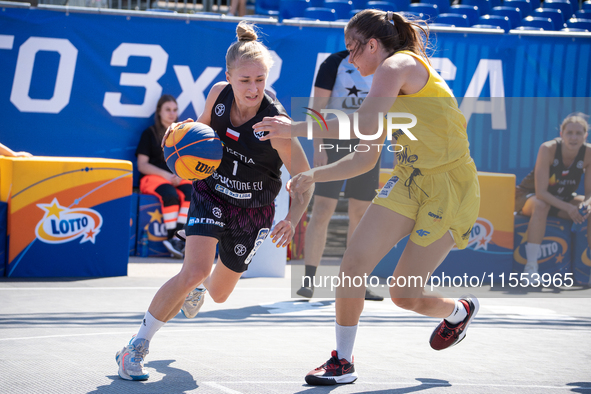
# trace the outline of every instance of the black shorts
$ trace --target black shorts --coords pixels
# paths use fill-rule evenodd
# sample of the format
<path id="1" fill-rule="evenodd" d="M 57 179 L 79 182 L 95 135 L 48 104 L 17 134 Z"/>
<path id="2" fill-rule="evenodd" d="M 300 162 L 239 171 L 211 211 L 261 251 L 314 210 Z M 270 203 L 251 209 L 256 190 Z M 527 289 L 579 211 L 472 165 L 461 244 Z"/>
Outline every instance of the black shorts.
<path id="1" fill-rule="evenodd" d="M 187 222 L 185 228 L 187 236 L 194 235 L 208 236 L 216 238 L 219 243 L 218 253 L 223 264 L 232 271 L 239 273 L 246 271 L 257 250 L 269 234 L 273 221 L 275 210 L 274 204 L 257 208 L 243 208 L 230 204 L 213 193 L 203 181 L 194 182 Z"/>
<path id="2" fill-rule="evenodd" d="M 345 191 L 345 198 L 352 198 L 363 201 L 372 201 L 376 195 L 376 191 L 379 187 L 380 159 L 377 160 L 375 167 L 368 172 L 350 179 L 346 180 Z M 324 139 L 323 143 L 333 145 L 334 149 L 327 149 L 326 151 L 328 158 L 328 164 L 335 162 L 354 151 L 352 146 L 356 145 L 359 140 L 352 140 L 348 141 L 328 139 Z M 314 195 L 330 198 L 338 199 L 345 180 L 338 180 L 340 181 L 322 182 L 316 183 L 315 188 Z M 352 148 L 348 149 L 350 143 Z M 339 148 L 337 152 L 337 145 Z"/>

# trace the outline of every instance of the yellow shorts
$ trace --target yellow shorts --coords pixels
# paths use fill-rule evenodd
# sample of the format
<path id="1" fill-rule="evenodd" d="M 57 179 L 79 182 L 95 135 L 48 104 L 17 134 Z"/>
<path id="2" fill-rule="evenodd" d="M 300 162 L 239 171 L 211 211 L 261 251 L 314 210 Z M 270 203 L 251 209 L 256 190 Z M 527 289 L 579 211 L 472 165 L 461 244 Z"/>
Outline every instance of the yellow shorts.
<path id="1" fill-rule="evenodd" d="M 374 198 L 373 203 L 387 208 L 415 221 L 415 225 L 410 235 L 410 239 L 415 243 L 421 246 L 427 246 L 442 237 L 446 232 L 450 230 L 458 249 L 463 249 L 467 246 L 472 228 L 478 217 L 480 205 L 480 191 L 476 168 L 472 159 L 467 156 L 453 163 L 435 169 L 421 171 L 422 175 L 410 176 L 418 170 L 409 167 L 401 166 L 396 166 L 390 179 Z"/>

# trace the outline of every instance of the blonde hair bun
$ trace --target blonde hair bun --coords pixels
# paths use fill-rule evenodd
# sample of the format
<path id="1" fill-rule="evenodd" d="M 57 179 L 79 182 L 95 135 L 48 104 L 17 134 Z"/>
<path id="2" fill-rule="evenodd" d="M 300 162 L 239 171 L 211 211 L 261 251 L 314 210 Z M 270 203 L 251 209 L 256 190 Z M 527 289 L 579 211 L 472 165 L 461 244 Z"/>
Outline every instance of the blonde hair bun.
<path id="1" fill-rule="evenodd" d="M 237 38 L 239 42 L 250 41 L 257 41 L 258 36 L 255 30 L 254 25 L 244 21 L 241 21 L 236 28 L 236 32 Z"/>

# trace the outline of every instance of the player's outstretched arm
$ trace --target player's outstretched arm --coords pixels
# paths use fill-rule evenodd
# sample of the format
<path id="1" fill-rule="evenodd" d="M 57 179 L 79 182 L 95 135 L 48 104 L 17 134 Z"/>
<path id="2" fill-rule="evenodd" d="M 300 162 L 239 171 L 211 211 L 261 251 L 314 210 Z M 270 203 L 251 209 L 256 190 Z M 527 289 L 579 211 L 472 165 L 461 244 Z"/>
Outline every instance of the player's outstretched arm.
<path id="1" fill-rule="evenodd" d="M 307 207 L 309 203 L 314 189 L 313 183 L 308 189 L 300 193 L 299 198 L 294 198 L 297 196 L 292 195 L 290 208 L 286 218 L 278 223 L 270 235 L 277 247 L 286 247 L 289 243 L 294 235 L 296 226 Z M 271 140 L 273 148 L 276 149 L 283 162 L 291 175 L 307 171 L 310 169 L 308 162 L 301 146 L 297 138 L 292 139 L 277 139 Z"/>

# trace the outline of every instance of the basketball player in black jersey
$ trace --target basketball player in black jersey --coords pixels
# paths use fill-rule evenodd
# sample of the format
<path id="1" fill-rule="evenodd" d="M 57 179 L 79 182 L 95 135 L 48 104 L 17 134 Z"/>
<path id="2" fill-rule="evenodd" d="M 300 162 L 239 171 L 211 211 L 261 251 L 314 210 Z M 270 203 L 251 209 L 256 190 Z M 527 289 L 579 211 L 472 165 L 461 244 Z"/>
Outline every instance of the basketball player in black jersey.
<path id="1" fill-rule="evenodd" d="M 281 104 L 264 89 L 272 58 L 267 48 L 257 40 L 257 35 L 252 25 L 242 22 L 237 27 L 238 40 L 229 48 L 226 57 L 228 82 L 215 83 L 207 97 L 204 110 L 197 121 L 212 126 L 225 146 L 221 166 L 206 180 L 194 182 L 186 230 L 185 260 L 181 271 L 161 287 L 152 301 L 135 338 L 116 355 L 120 377 L 129 380 L 147 380 L 149 375 L 143 364 L 150 342 L 156 331 L 177 314 L 182 306 L 185 316 L 194 317 L 203 303 L 206 288 L 214 302 L 223 302 L 229 297 L 242 274 L 247 268 L 258 248 L 269 235 L 277 247 L 286 247 L 294 234 L 295 228 L 310 200 L 313 189 L 302 199 L 293 199 L 287 216 L 270 231 L 274 216 L 274 200 L 281 188 L 280 167 L 284 164 L 291 175 L 311 169 L 297 139 L 287 140 L 260 141 L 265 132 L 254 132 L 252 126 L 266 117 L 287 116 Z M 217 243 L 219 247 L 219 260 L 212 272 Z"/>
<path id="2" fill-rule="evenodd" d="M 583 222 L 589 215 L 589 209 L 583 216 L 579 212 L 580 207 L 588 207 L 591 202 L 591 144 L 586 143 L 588 125 L 585 115 L 577 113 L 569 116 L 563 120 L 560 129 L 560 137 L 543 143 L 540 147 L 537 158 L 535 168 L 517 187 L 516 194 L 516 211 L 530 217 L 527 232 L 528 241 L 526 245 L 526 253 L 527 263 L 523 271 L 530 276 L 538 273 L 538 255 L 545 232 L 547 217 L 550 215 L 572 220 L 577 223 Z M 585 196 L 575 194 L 584 173 Z M 587 236 L 590 243 L 590 231 Z M 532 277 L 532 282 L 537 279 Z"/>

